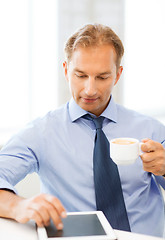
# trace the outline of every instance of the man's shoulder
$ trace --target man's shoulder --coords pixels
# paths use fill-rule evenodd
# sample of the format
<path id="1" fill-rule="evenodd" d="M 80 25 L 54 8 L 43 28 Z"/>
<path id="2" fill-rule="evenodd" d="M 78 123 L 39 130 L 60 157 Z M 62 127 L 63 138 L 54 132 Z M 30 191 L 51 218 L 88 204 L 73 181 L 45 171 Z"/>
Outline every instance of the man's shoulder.
<path id="1" fill-rule="evenodd" d="M 68 103 L 65 104 L 55 109 L 50 111 L 43 115 L 44 116 L 39 117 L 32 122 L 35 124 L 41 123 L 45 124 L 53 121 L 54 123 L 54 121 L 59 122 L 57 121 L 61 122 L 65 120 L 68 115 Z"/>
<path id="2" fill-rule="evenodd" d="M 148 124 L 148 127 L 159 128 L 165 128 L 165 127 L 160 121 L 153 117 L 149 115 L 130 109 L 118 104 L 116 104 L 118 119 L 119 122 L 127 122 L 129 124 L 143 125 L 146 127 Z"/>
<path id="3" fill-rule="evenodd" d="M 161 124 L 158 120 L 149 115 L 136 111 L 132 109 L 130 109 L 122 105 L 116 104 L 117 114 L 119 123 L 121 121 L 135 121 L 140 123 L 145 122 L 150 122 L 154 124 Z"/>
<path id="4" fill-rule="evenodd" d="M 68 121 L 68 105 L 67 103 L 58 108 L 50 111 L 45 114 L 44 115 L 37 118 L 28 123 L 19 133 L 21 134 L 27 133 L 25 134 L 33 132 L 34 136 L 36 134 L 41 134 L 47 131 L 51 131 L 53 129 L 57 129 L 63 126 Z"/>
<path id="5" fill-rule="evenodd" d="M 143 119 L 153 119 L 153 118 L 149 116 L 139 112 L 132 109 L 130 109 L 122 105 L 116 104 L 116 106 L 118 114 L 119 115 L 121 116 L 122 115 L 133 118 L 135 117 L 136 119 L 137 117 Z"/>

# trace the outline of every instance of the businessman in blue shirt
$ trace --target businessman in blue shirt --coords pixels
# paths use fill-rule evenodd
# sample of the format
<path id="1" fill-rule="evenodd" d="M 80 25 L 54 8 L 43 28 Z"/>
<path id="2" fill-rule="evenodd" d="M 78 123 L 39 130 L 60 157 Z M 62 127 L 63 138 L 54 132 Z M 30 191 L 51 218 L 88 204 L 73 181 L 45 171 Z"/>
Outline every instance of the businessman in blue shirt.
<path id="1" fill-rule="evenodd" d="M 162 237 L 164 230 L 164 203 L 159 183 L 163 186 L 165 185 L 164 177 L 165 171 L 165 152 L 164 148 L 165 134 L 165 127 L 157 121 L 151 118 L 125 108 L 115 103 L 112 96 L 112 90 L 120 78 L 123 68 L 120 64 L 124 53 L 124 49 L 121 41 L 115 33 L 108 27 L 101 25 L 94 25 L 90 24 L 85 26 L 69 38 L 66 44 L 65 49 L 66 59 L 63 64 L 66 79 L 69 84 L 70 90 L 72 94 L 72 99 L 62 107 L 48 113 L 43 118 L 39 118 L 29 124 L 9 141 L 3 148 L 0 153 L 0 216 L 2 217 L 14 219 L 20 223 L 24 223 L 32 219 L 40 226 L 48 226 L 51 218 L 58 229 L 63 229 L 62 218 L 66 218 L 66 211 L 89 211 L 96 210 L 95 194 L 93 178 L 93 153 L 95 133 L 93 122 L 83 118 L 85 114 L 89 113 L 96 117 L 100 116 L 104 116 L 103 130 L 108 140 L 118 137 L 131 137 L 136 138 L 143 142 L 142 148 L 143 154 L 137 159 L 135 163 L 125 166 L 118 166 L 122 189 L 126 208 L 131 229 L 132 232 L 147 234 Z M 17 194 L 14 186 L 28 174 L 28 173 L 37 172 L 40 178 L 41 184 L 41 194 L 28 199 L 24 199 Z"/>

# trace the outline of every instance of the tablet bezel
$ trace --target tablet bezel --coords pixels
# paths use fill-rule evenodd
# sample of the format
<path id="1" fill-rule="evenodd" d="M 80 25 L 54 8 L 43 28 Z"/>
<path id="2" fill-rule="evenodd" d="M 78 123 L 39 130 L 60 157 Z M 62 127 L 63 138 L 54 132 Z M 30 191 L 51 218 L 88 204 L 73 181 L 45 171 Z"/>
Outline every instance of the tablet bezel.
<path id="1" fill-rule="evenodd" d="M 82 236 L 64 237 L 49 237 L 48 239 L 47 233 L 45 227 L 37 227 L 38 236 L 39 240 L 47 240 L 45 239 L 53 240 L 61 238 L 61 239 L 70 240 L 82 240 L 82 238 L 85 240 L 115 240 L 116 238 L 115 234 L 112 228 L 102 212 L 100 211 L 88 211 L 86 212 L 68 212 L 67 215 L 77 215 L 92 214 L 97 215 L 98 218 L 106 234 L 107 235 L 100 235 L 86 236 Z"/>

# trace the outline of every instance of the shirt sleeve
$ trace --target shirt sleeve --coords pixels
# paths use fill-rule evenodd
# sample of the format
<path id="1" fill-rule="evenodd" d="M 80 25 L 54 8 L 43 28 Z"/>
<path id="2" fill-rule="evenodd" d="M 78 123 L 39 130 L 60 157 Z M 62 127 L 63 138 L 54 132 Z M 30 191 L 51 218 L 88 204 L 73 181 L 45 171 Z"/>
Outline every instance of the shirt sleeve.
<path id="1" fill-rule="evenodd" d="M 13 186 L 5 180 L 2 178 L 0 178 L 0 189 L 2 190 L 6 189 L 4 190 L 10 190 L 17 194 L 17 191 L 14 186 Z"/>
<path id="2" fill-rule="evenodd" d="M 165 126 L 161 123 L 158 121 L 154 121 L 154 125 L 155 129 L 153 136 L 153 140 L 161 143 L 164 148 L 165 148 Z M 165 189 L 165 178 L 162 176 L 158 176 L 154 175 L 155 179 L 156 180 L 158 184 L 160 184 L 163 189 Z"/>
<path id="3" fill-rule="evenodd" d="M 155 174 L 155 178 L 158 184 L 160 184 L 163 189 L 165 190 L 165 178 L 162 176 L 156 176 Z M 165 136 L 164 138 L 161 142 L 161 143 L 165 149 Z"/>
<path id="4" fill-rule="evenodd" d="M 17 183 L 23 179 L 27 174 L 34 172 L 38 172 L 39 169 L 38 156 L 40 142 L 38 140 L 39 137 L 34 127 L 28 127 L 28 128 L 22 131 L 11 139 L 2 149 L 0 153 L 0 189 L 4 189 L 5 188 L 14 191 L 16 194 L 16 190 L 14 187 Z"/>

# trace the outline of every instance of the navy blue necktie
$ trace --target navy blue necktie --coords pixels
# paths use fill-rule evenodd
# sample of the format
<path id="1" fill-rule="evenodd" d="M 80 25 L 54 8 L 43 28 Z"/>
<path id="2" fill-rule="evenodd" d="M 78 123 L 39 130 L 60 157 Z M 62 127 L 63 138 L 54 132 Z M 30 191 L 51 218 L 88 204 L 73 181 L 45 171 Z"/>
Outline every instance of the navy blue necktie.
<path id="1" fill-rule="evenodd" d="M 130 231 L 130 227 L 127 214 L 123 196 L 121 185 L 120 178 L 117 166 L 110 157 L 110 151 L 109 142 L 106 137 L 102 129 L 102 125 L 104 117 L 93 118 L 89 115 L 86 115 L 85 118 L 90 119 L 94 122 L 96 129 L 95 143 L 94 150 L 93 158 L 94 178 L 95 189 L 96 201 L 97 210 L 102 210 L 105 215 L 112 227 L 112 228 L 121 230 Z"/>

